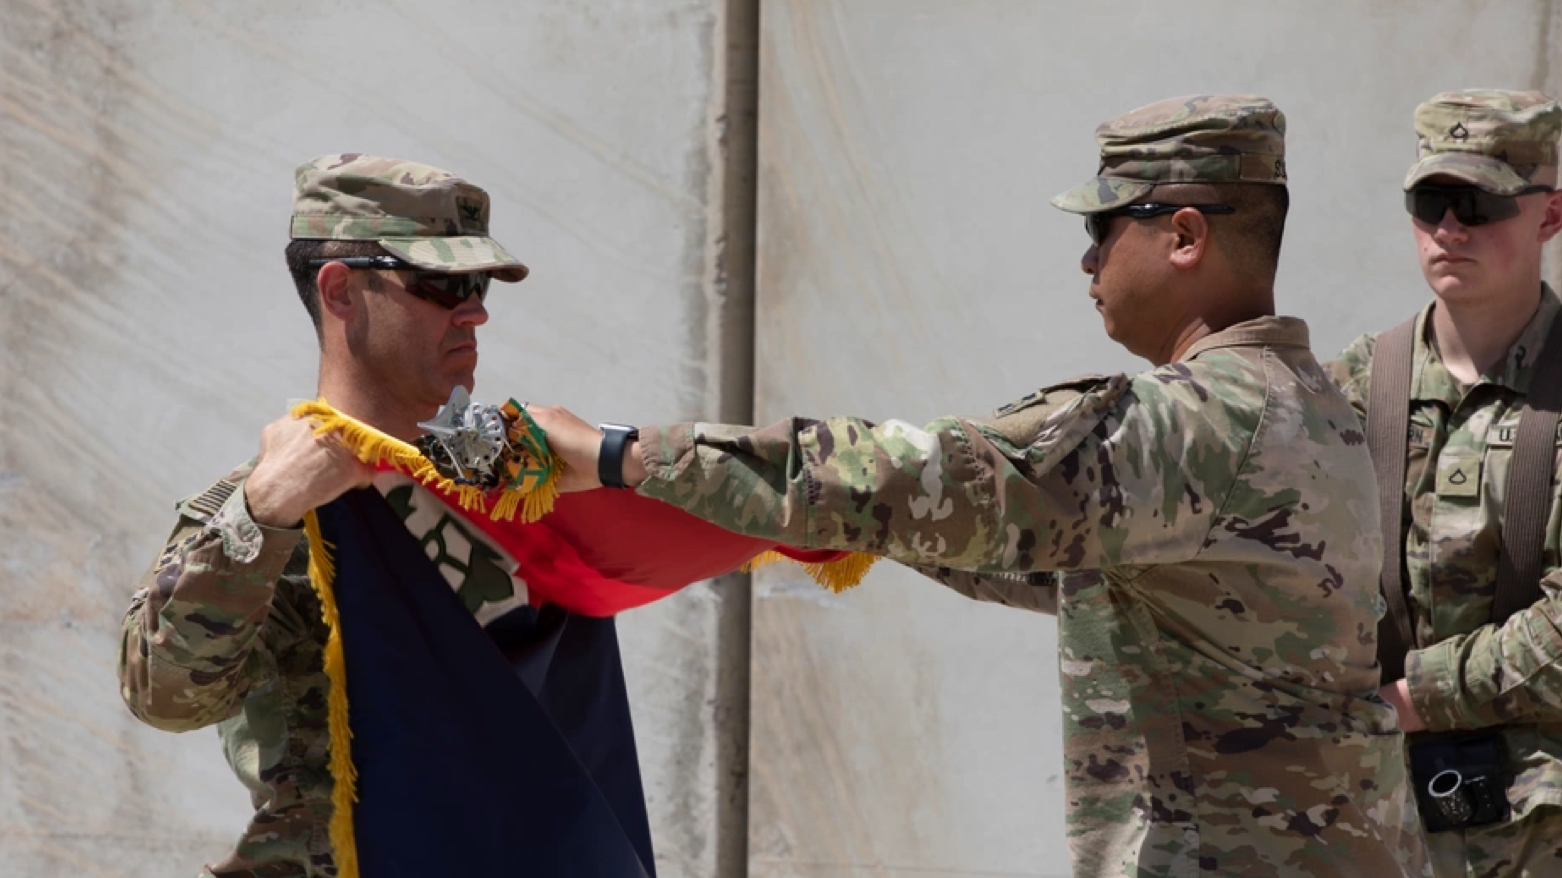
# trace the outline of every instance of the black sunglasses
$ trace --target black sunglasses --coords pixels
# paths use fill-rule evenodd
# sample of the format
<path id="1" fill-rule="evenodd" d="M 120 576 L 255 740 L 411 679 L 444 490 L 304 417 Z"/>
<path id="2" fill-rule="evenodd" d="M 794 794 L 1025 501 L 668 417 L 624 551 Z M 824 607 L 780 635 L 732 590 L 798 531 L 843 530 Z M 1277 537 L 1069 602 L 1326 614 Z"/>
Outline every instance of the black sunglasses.
<path id="1" fill-rule="evenodd" d="M 488 272 L 460 273 L 437 272 L 424 269 L 388 255 L 377 256 L 310 259 L 308 264 L 315 268 L 335 261 L 354 269 L 390 270 L 412 272 L 412 277 L 403 285 L 409 294 L 448 309 L 454 309 L 475 295 L 481 303 L 485 300 L 491 278 Z"/>
<path id="2" fill-rule="evenodd" d="M 1204 214 L 1232 214 L 1237 211 L 1233 206 L 1218 204 L 1176 204 L 1144 203 L 1129 205 L 1102 212 L 1086 214 L 1084 218 L 1087 233 L 1094 244 L 1099 247 L 1106 238 L 1111 219 L 1120 216 L 1126 216 L 1138 220 L 1174 213 L 1185 208 L 1190 208 Z"/>
<path id="3" fill-rule="evenodd" d="M 1542 185 L 1530 186 L 1511 196 L 1497 195 L 1473 186 L 1447 186 L 1426 185 L 1415 187 L 1405 193 L 1406 210 L 1421 222 L 1434 225 L 1441 222 L 1447 211 L 1452 210 L 1457 221 L 1464 226 L 1478 226 L 1512 218 L 1520 214 L 1517 196 L 1551 192 L 1551 187 Z"/>

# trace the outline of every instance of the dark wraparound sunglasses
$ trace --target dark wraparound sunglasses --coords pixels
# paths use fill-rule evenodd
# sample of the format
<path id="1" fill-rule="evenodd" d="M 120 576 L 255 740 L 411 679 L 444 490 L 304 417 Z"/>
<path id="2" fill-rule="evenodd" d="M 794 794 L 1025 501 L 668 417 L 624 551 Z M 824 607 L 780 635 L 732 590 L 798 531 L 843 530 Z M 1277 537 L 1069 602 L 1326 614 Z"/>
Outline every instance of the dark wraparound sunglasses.
<path id="1" fill-rule="evenodd" d="M 1473 186 L 1447 186 L 1426 185 L 1415 187 L 1405 193 L 1406 210 L 1421 222 L 1433 225 L 1440 223 L 1447 211 L 1452 210 L 1457 221 L 1464 226 L 1478 226 L 1512 218 L 1520 213 L 1517 196 L 1550 192 L 1552 187 L 1540 185 L 1528 187 L 1511 196 L 1493 194 Z"/>
<path id="2" fill-rule="evenodd" d="M 312 259 L 308 262 L 311 267 L 319 267 L 335 261 L 354 269 L 386 270 L 411 272 L 412 276 L 405 284 L 405 289 L 412 295 L 448 309 L 455 309 L 474 295 L 481 301 L 485 300 L 491 278 L 488 272 L 462 273 L 435 272 L 426 270 L 391 256 L 374 256 Z"/>
<path id="3" fill-rule="evenodd" d="M 1218 204 L 1176 204 L 1145 203 L 1129 205 L 1111 210 L 1088 214 L 1084 217 L 1086 230 L 1092 242 L 1099 247 L 1105 239 L 1112 219 L 1119 216 L 1125 216 L 1138 220 L 1146 219 L 1175 212 L 1185 208 L 1190 208 L 1205 214 L 1232 214 L 1237 211 L 1233 206 Z"/>

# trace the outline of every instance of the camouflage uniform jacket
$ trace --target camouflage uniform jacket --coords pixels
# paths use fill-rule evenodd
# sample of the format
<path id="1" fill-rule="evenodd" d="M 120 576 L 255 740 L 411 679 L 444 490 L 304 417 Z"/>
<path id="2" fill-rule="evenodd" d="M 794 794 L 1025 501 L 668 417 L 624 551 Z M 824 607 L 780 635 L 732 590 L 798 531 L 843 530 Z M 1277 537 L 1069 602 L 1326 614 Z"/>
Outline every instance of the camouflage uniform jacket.
<path id="1" fill-rule="evenodd" d="M 161 555 L 142 580 L 124 620 L 119 664 L 122 696 L 132 713 L 155 728 L 182 732 L 216 724 L 230 766 L 250 792 L 256 813 L 230 854 L 202 874 L 251 878 L 313 878 L 337 874 L 328 835 L 332 781 L 328 768 L 327 694 L 330 686 L 321 661 L 327 633 L 307 572 L 308 548 L 301 529 L 275 529 L 257 524 L 248 513 L 242 485 L 254 467 L 252 461 L 178 507 L 179 520 Z M 439 500 L 405 477 L 389 472 L 375 482 L 481 623 L 526 603 L 526 586 L 513 576 L 515 562 L 462 526 Z"/>
<path id="2" fill-rule="evenodd" d="M 1006 592 L 1005 576 L 1046 583 L 1048 570 L 1099 571 L 1066 577 L 1059 593 L 1019 599 L 1040 610 L 1057 600 L 1070 846 L 1077 878 L 1104 876 L 1422 874 L 1424 862 L 1394 712 L 1376 695 L 1375 628 L 1381 611 L 1376 586 L 1381 547 L 1371 465 L 1356 417 L 1309 352 L 1306 324 L 1290 318 L 1263 318 L 1205 337 L 1179 361 L 1135 376 L 1088 377 L 1032 393 L 982 420 L 942 418 L 921 429 L 901 421 L 789 420 L 761 430 L 699 423 L 642 430 L 642 454 L 652 476 L 639 489 L 731 529 L 796 545 L 868 551 L 960 580 L 954 571 L 979 572 L 990 597 Z"/>
<path id="3" fill-rule="evenodd" d="M 1431 732 L 1501 727 L 1515 775 L 1509 790 L 1515 822 L 1542 805 L 1562 805 L 1562 571 L 1558 556 L 1562 534 L 1562 486 L 1555 487 L 1546 532 L 1540 601 L 1498 626 L 1491 622 L 1502 514 L 1515 431 L 1544 338 L 1562 305 L 1553 291 L 1543 287 L 1540 307 L 1504 358 L 1469 387 L 1460 387 L 1425 336 L 1431 305 L 1417 318 L 1410 396 L 1405 493 L 1409 518 L 1404 522 L 1408 609 L 1419 646 L 1406 656 L 1406 677 L 1414 707 Z M 1365 416 L 1375 335 L 1359 337 L 1329 368 L 1353 405 Z"/>

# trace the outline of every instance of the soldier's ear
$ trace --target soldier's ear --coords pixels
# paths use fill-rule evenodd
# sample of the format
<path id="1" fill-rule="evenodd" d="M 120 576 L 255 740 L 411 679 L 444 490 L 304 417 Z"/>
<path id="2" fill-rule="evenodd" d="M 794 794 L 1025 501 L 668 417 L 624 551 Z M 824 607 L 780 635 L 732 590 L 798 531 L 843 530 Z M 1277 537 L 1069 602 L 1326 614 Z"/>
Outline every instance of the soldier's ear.
<path id="1" fill-rule="evenodd" d="M 322 314 L 327 314 L 344 321 L 350 318 L 354 305 L 352 294 L 351 269 L 339 262 L 331 262 L 320 267 L 316 280 Z"/>
<path id="2" fill-rule="evenodd" d="M 1177 268 L 1186 270 L 1196 267 L 1203 259 L 1209 243 L 1210 226 L 1204 214 L 1191 208 L 1185 208 L 1174 213 L 1171 218 L 1171 224 L 1176 237 L 1175 244 L 1170 255 L 1171 264 Z"/>
<path id="3" fill-rule="evenodd" d="M 1544 243 L 1549 241 L 1562 231 L 1562 191 L 1547 194 L 1545 210 L 1539 230 L 1539 242 Z"/>

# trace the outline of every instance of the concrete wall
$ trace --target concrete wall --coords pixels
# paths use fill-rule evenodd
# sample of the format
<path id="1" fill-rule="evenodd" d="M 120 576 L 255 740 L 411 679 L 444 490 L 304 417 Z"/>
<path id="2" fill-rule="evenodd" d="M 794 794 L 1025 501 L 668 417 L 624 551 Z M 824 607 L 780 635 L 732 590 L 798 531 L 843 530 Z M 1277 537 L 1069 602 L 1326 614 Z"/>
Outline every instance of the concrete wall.
<path id="1" fill-rule="evenodd" d="M 1062 3 L 997 0 L 764 0 L 690 0 L 456 0 L 439 8 L 410 2 L 204 4 L 182 0 L 0 0 L 0 853 L 0 874 L 26 876 L 187 874 L 225 849 L 249 812 L 209 730 L 178 737 L 143 728 L 119 705 L 114 675 L 117 627 L 131 587 L 171 523 L 171 504 L 254 452 L 260 427 L 313 388 L 313 340 L 280 261 L 292 166 L 319 152 L 362 150 L 411 157 L 463 173 L 494 194 L 494 235 L 533 266 L 530 280 L 493 298 L 478 395 L 563 400 L 588 418 L 636 421 L 843 412 L 914 419 L 986 409 L 1073 372 L 1135 367 L 1102 337 L 1076 267 L 1085 237 L 1044 199 L 1094 171 L 1093 125 L 1128 108 L 1171 94 L 1216 90 L 1260 91 L 1289 114 L 1294 207 L 1279 290 L 1284 309 L 1310 319 L 1321 353 L 1409 312 L 1424 297 L 1396 187 L 1413 152 L 1409 112 L 1434 90 L 1477 84 L 1557 88 L 1562 1 Z M 698 587 L 622 620 L 661 874 L 794 876 L 1064 874 L 1052 621 L 965 602 L 887 567 L 855 593 L 832 598 L 780 568 L 759 577 L 750 618 L 743 582 Z M 744 227 L 754 191 L 744 137 L 756 35 L 760 45 L 758 239 Z"/>

